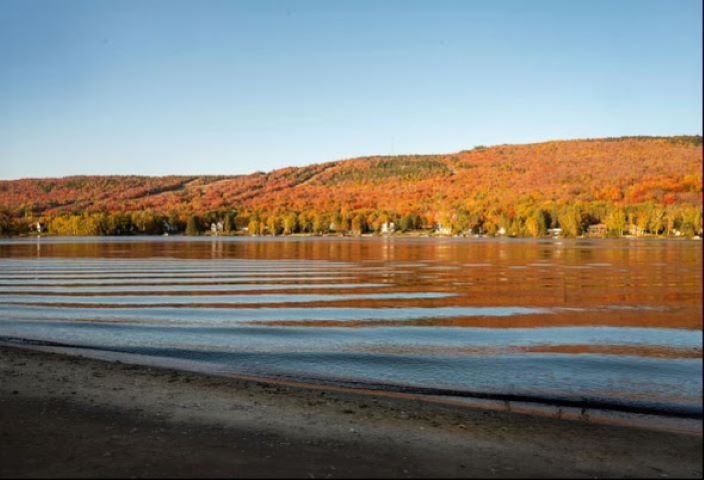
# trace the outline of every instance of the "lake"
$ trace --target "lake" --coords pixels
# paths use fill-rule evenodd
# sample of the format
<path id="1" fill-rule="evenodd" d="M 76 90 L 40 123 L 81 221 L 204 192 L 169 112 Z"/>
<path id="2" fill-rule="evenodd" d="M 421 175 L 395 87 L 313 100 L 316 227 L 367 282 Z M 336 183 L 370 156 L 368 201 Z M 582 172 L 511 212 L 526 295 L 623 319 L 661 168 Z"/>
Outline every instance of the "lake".
<path id="1" fill-rule="evenodd" d="M 550 240 L 370 237 L 366 238 L 121 237 L 117 238 L 26 238 L 0 241 L 0 337 L 6 341 L 58 346 L 72 352 L 102 352 L 118 358 L 175 366 L 185 365 L 209 372 L 453 398 L 555 405 L 560 407 L 702 419 L 702 242 L 685 240 Z"/>

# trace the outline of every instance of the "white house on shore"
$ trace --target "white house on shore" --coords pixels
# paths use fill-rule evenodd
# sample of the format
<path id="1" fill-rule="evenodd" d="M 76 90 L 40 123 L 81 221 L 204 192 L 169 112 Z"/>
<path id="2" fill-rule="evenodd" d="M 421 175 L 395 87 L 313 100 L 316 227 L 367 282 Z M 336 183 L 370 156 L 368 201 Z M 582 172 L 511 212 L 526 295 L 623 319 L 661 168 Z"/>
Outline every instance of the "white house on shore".
<path id="1" fill-rule="evenodd" d="M 437 223 L 435 227 L 434 232 L 435 234 L 444 235 L 451 235 L 452 231 L 450 226 L 446 226 L 440 223 Z"/>
<path id="2" fill-rule="evenodd" d="M 218 221 L 217 223 L 213 222 L 212 224 L 211 222 L 211 233 L 215 235 L 216 235 L 223 232 L 224 230 L 224 225 L 223 221 Z"/>
<path id="3" fill-rule="evenodd" d="M 385 234 L 390 234 L 394 233 L 396 228 L 394 222 L 386 222 L 381 225 L 381 228 L 380 233 Z"/>

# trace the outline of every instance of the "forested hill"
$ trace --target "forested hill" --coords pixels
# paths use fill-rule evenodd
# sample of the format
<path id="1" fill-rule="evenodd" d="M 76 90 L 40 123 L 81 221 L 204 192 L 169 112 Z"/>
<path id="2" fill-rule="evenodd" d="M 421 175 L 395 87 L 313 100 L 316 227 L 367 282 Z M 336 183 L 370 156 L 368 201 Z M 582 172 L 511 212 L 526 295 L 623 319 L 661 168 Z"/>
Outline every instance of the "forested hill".
<path id="1" fill-rule="evenodd" d="M 247 228 L 258 233 L 349 231 L 371 231 L 391 220 L 405 229 L 446 227 L 456 232 L 477 231 L 491 234 L 503 228 L 516 235 L 543 233 L 546 228 L 560 226 L 577 235 L 593 223 L 608 222 L 613 231 L 638 222 L 644 231 L 658 233 L 678 227 L 696 231 L 701 228 L 702 179 L 702 136 L 634 137 L 546 142 L 537 144 L 482 147 L 450 154 L 366 157 L 236 176 L 78 176 L 55 179 L 26 179 L 0 182 L 0 230 L 20 233 L 39 220 L 57 234 L 106 234 L 182 232 L 190 221 L 191 230 L 204 229 L 213 221 L 226 220 L 228 230 Z"/>

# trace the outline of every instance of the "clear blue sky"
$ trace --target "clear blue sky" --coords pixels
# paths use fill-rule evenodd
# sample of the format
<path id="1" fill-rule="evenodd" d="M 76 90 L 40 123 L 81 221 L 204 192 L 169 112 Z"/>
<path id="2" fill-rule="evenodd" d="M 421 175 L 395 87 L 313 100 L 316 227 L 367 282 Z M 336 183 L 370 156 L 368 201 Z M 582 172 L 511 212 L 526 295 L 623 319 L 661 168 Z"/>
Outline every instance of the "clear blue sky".
<path id="1" fill-rule="evenodd" d="M 453 152 L 481 145 L 606 136 L 696 134 L 702 133 L 702 3 L 698 0 L 583 0 L 340 1 L 0 0 L 0 178 L 41 177 L 80 174 L 236 174 L 373 154 Z"/>

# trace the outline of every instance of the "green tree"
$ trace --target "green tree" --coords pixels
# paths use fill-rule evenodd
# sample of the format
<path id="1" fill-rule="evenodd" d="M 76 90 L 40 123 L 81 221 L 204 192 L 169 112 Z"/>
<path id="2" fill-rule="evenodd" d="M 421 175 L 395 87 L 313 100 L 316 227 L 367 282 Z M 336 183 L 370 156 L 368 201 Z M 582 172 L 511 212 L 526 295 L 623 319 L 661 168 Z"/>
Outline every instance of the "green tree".
<path id="1" fill-rule="evenodd" d="M 299 228 L 301 232 L 309 233 L 313 233 L 313 214 L 309 212 L 301 212 L 298 218 Z"/>
<path id="2" fill-rule="evenodd" d="M 700 205 L 694 208 L 692 222 L 695 235 L 702 235 L 703 231 L 703 227 L 702 206 Z"/>
<path id="3" fill-rule="evenodd" d="M 169 230 L 175 232 L 182 231 L 184 227 L 181 217 L 177 209 L 171 209 L 168 215 L 167 221 L 169 226 Z"/>
<path id="4" fill-rule="evenodd" d="M 187 221 L 186 227 L 185 234 L 189 236 L 195 236 L 199 234 L 199 230 L 198 219 L 195 215 L 190 215 Z"/>
<path id="5" fill-rule="evenodd" d="M 399 228 L 402 232 L 406 232 L 414 228 L 412 218 L 410 214 L 406 215 L 404 215 L 400 218 L 399 223 Z"/>
<path id="6" fill-rule="evenodd" d="M 4 207 L 0 209 L 0 236 L 4 236 L 12 234 L 12 217 L 8 208 Z"/>
<path id="7" fill-rule="evenodd" d="M 223 228 L 223 232 L 228 233 L 232 233 L 236 228 L 236 216 L 237 216 L 235 212 L 226 212 L 224 219 Z"/>
<path id="8" fill-rule="evenodd" d="M 351 224 L 351 229 L 352 233 L 357 234 L 361 234 L 366 233 L 367 229 L 367 225 L 365 216 L 358 212 L 353 218 Z"/>
<path id="9" fill-rule="evenodd" d="M 347 233 L 350 229 L 351 225 L 351 221 L 350 216 L 346 211 L 341 211 L 336 218 L 336 232 L 341 233 Z"/>
<path id="10" fill-rule="evenodd" d="M 131 219 L 131 216 L 125 213 L 119 212 L 108 215 L 106 222 L 106 230 L 109 235 L 126 235 L 132 233 L 134 226 Z"/>

